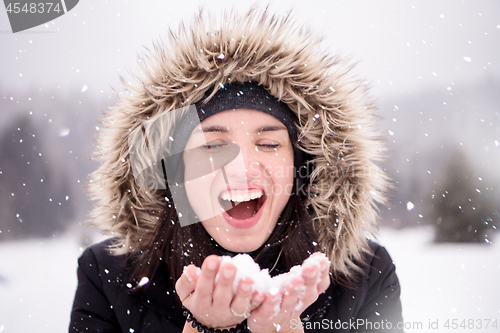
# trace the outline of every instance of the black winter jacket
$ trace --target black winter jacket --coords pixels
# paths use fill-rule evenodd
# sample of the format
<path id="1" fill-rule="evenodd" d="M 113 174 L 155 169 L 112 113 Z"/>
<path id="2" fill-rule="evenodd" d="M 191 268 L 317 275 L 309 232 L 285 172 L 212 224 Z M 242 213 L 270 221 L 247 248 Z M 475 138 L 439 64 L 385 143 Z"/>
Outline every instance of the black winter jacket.
<path id="1" fill-rule="evenodd" d="M 88 247 L 79 259 L 78 276 L 78 284 L 71 317 L 69 332 L 106 332 L 111 333 L 166 332 L 171 333 L 182 332 L 185 321 L 180 303 L 175 292 L 172 288 L 167 266 L 162 264 L 141 293 L 132 292 L 132 286 L 128 281 L 129 274 L 124 264 L 125 255 L 112 256 L 107 247 L 112 239 Z M 302 323 L 291 323 L 295 326 L 303 325 L 305 332 L 403 332 L 398 328 L 402 323 L 399 282 L 395 272 L 395 267 L 385 248 L 375 243 L 370 242 L 374 255 L 365 261 L 370 264 L 365 270 L 365 275 L 359 279 L 354 290 L 344 288 L 334 283 L 302 314 Z M 276 244 L 265 249 L 258 262 L 262 268 L 269 268 L 275 263 L 280 245 Z M 275 275 L 283 272 L 284 263 L 281 259 L 270 275 Z"/>

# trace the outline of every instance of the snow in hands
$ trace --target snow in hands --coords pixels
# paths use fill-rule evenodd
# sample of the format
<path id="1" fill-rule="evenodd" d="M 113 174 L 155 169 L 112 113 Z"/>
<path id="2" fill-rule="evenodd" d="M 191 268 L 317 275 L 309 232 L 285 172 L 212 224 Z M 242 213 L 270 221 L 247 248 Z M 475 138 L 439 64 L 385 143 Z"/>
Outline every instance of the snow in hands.
<path id="1" fill-rule="evenodd" d="M 222 268 L 225 264 L 232 263 L 236 268 L 236 273 L 233 282 L 233 295 L 237 294 L 236 293 L 239 281 L 248 277 L 253 281 L 252 293 L 256 291 L 262 294 L 271 294 L 276 293 L 277 290 L 284 292 L 287 285 L 288 285 L 296 278 L 301 278 L 303 270 L 312 266 L 316 266 L 318 270 L 321 270 L 321 261 L 326 260 L 329 266 L 330 262 L 324 253 L 316 252 L 308 257 L 303 263 L 302 265 L 297 265 L 292 267 L 289 272 L 272 277 L 270 276 L 268 268 L 261 270 L 259 266 L 249 254 L 239 254 L 233 257 L 226 256 L 222 256 L 220 265 Z M 321 279 L 321 275 L 318 274 L 318 284 Z M 216 275 L 216 282 L 217 282 L 219 274 Z"/>

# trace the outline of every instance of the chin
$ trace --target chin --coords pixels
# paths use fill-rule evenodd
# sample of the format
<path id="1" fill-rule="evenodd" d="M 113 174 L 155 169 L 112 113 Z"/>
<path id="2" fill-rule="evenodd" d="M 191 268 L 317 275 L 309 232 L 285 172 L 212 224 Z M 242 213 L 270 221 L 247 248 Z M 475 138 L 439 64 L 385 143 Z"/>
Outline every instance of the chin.
<path id="1" fill-rule="evenodd" d="M 234 252 L 253 252 L 262 246 L 268 239 L 271 234 L 273 229 L 272 222 L 269 226 L 269 219 L 264 218 L 260 220 L 251 228 L 240 228 L 229 225 L 224 217 L 221 215 L 202 222 L 203 226 L 210 235 L 220 246 L 229 251 Z"/>
<path id="2" fill-rule="evenodd" d="M 258 240 L 248 241 L 248 239 L 241 240 L 234 236 L 233 240 L 221 240 L 220 242 L 216 242 L 220 245 L 225 249 L 232 252 L 244 252 L 246 253 L 255 251 L 263 245 L 267 239 L 263 240 Z"/>
<path id="3" fill-rule="evenodd" d="M 258 249 L 261 246 L 255 246 L 257 247 L 245 245 L 243 246 L 238 246 L 238 244 L 230 244 L 228 241 L 228 244 L 225 244 L 221 245 L 223 248 L 229 251 L 239 253 L 249 253 L 254 251 Z"/>

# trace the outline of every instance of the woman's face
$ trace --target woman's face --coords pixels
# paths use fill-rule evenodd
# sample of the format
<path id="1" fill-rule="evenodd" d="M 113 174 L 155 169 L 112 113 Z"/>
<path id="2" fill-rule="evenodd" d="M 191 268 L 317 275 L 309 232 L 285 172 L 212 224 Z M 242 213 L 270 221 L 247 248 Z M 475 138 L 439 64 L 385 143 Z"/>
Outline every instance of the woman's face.
<path id="1" fill-rule="evenodd" d="M 191 206 L 206 230 L 217 243 L 226 249 L 235 252 L 251 252 L 263 245 L 274 229 L 281 213 L 288 201 L 292 190 L 294 178 L 294 162 L 293 149 L 286 127 L 277 118 L 260 111 L 244 109 L 237 109 L 220 112 L 204 120 L 193 131 L 186 145 L 183 158 L 185 167 L 186 191 Z M 213 172 L 200 177 L 199 162 L 201 155 L 210 160 Z M 220 161 L 225 156 L 231 157 L 224 166 L 220 168 Z"/>

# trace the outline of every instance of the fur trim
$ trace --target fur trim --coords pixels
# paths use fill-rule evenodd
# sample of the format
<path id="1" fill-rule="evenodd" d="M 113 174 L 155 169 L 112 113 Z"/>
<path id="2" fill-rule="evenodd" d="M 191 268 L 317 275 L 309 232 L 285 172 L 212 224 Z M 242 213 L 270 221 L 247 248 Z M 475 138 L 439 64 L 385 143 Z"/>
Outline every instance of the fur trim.
<path id="1" fill-rule="evenodd" d="M 360 268 L 354 262 L 362 262 L 363 252 L 369 252 L 366 236 L 376 232 L 377 203 L 386 203 L 385 194 L 390 186 L 386 174 L 373 162 L 381 159 L 385 148 L 375 129 L 374 107 L 367 95 L 367 85 L 347 77 L 352 65 L 339 57 L 325 55 L 320 49 L 320 40 L 308 31 L 296 27 L 289 15 L 279 18 L 254 8 L 244 15 L 225 14 L 221 24 L 217 25 L 216 20 L 200 11 L 190 28 L 181 23 L 178 34 L 170 31 L 168 43 L 158 42 L 139 62 L 142 73 L 134 76 L 135 82 L 130 84 L 122 80 L 127 92 L 119 93 L 117 104 L 106 111 L 95 157 L 103 163 L 91 176 L 89 184 L 90 196 L 98 202 L 91 214 L 91 221 L 107 233 L 124 239 L 117 248 L 116 253 L 141 250 L 141 242 L 149 238 L 162 210 L 164 199 L 158 192 L 138 188 L 134 182 L 128 149 L 128 139 L 131 132 L 150 118 L 199 101 L 210 87 L 237 81 L 243 82 L 251 80 L 262 85 L 275 97 L 285 102 L 298 117 L 299 147 L 313 156 L 314 171 L 310 177 L 310 193 L 307 204 L 311 205 L 315 213 L 314 226 L 319 236 L 320 245 L 331 261 L 334 274 L 343 274 L 348 277 Z"/>

